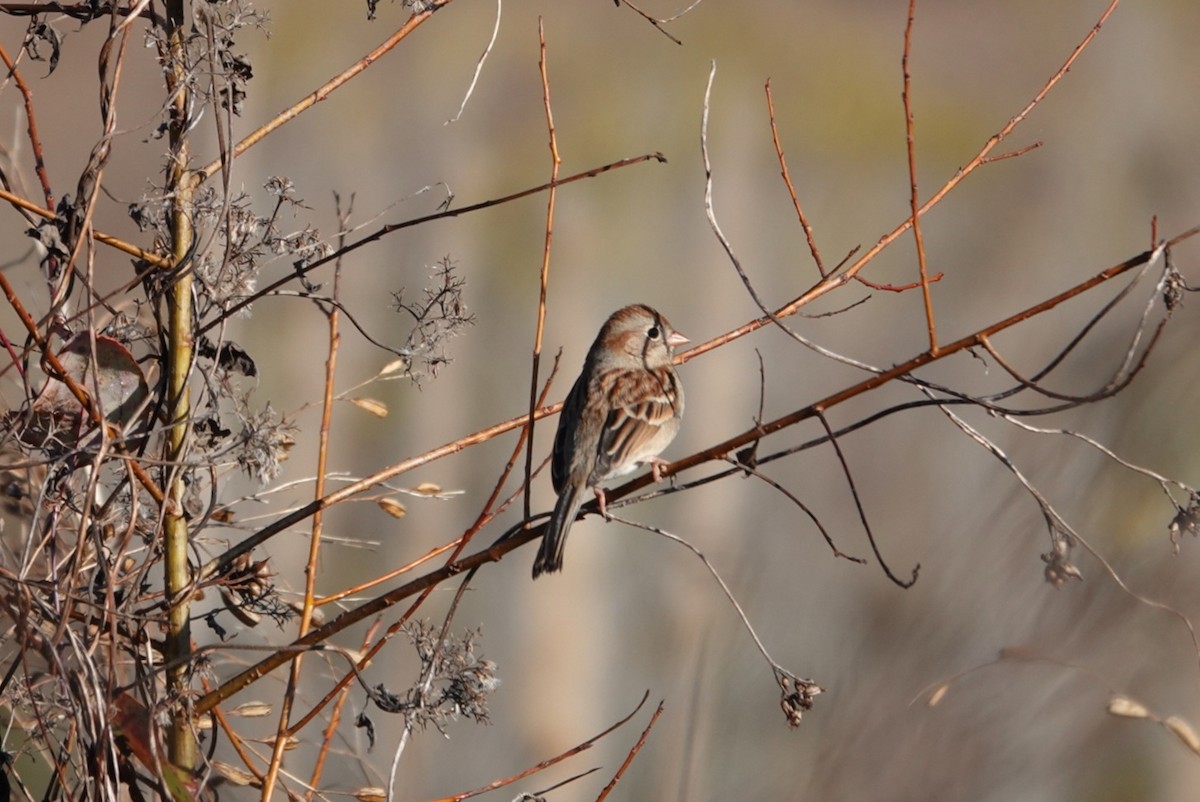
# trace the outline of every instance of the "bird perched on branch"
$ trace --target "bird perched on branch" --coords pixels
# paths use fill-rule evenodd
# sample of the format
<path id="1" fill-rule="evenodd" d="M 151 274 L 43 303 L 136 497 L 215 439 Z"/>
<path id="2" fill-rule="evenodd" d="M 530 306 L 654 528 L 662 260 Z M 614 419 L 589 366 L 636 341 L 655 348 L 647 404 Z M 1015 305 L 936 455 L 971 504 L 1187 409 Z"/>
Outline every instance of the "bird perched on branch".
<path id="1" fill-rule="evenodd" d="M 684 407 L 684 393 L 673 365 L 674 348 L 690 341 L 674 330 L 665 317 L 647 305 L 626 306 L 609 316 L 589 350 L 582 371 L 565 400 L 560 416 L 552 453 L 552 480 L 558 498 L 533 566 L 532 577 L 562 569 L 564 544 L 568 533 L 589 488 L 595 492 L 601 513 L 606 515 L 603 483 L 649 464 L 657 482 L 662 461 L 658 456 L 677 435 Z"/>

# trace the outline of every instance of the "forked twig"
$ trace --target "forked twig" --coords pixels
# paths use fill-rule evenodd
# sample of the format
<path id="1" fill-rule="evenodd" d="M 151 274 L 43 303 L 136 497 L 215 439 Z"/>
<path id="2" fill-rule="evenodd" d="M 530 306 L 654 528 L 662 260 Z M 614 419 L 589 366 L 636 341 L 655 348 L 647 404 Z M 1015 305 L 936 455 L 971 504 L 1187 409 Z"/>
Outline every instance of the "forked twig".
<path id="1" fill-rule="evenodd" d="M 910 215 L 892 230 L 883 236 L 852 264 L 843 271 L 834 271 L 797 297 L 763 316 L 719 337 L 696 346 L 683 355 L 683 361 L 693 358 L 712 349 L 797 313 L 802 307 L 856 278 L 859 272 L 911 227 L 914 217 Z M 1119 4 L 1120 0 L 1111 0 L 1110 4 L 1066 60 L 1026 105 L 999 130 L 989 138 L 982 148 L 918 209 L 916 217 L 923 215 L 939 203 L 968 176 L 980 166 L 999 157 L 989 158 L 993 150 L 1015 130 L 1043 100 L 1065 75 L 1081 54 L 1094 39 Z M 1030 148 L 1026 148 L 1007 156 L 1027 152 Z M 1183 238 L 1192 236 L 1190 231 Z"/>
<path id="2" fill-rule="evenodd" d="M 506 778 L 496 780 L 486 785 L 464 793 L 440 799 L 434 802 L 458 802 L 517 782 L 589 749 L 602 739 L 626 724 L 640 711 L 649 697 L 649 691 L 647 690 L 633 711 L 601 732 L 589 738 L 573 747 L 519 773 Z M 547 789 L 536 792 L 535 796 L 540 798 L 549 791 L 592 773 L 599 769 L 593 769 L 576 775 Z"/>
<path id="3" fill-rule="evenodd" d="M 866 564 L 866 559 L 850 555 L 843 552 L 836 546 L 831 536 L 814 512 L 800 499 L 792 492 L 777 481 L 766 475 L 742 459 L 727 457 L 727 461 L 741 471 L 760 480 L 784 496 L 801 510 L 812 522 L 816 526 L 832 552 L 834 557 L 843 559 L 860 564 Z M 834 440 L 828 436 L 827 440 Z"/>
<path id="4" fill-rule="evenodd" d="M 1104 556 L 1066 522 L 1045 497 L 1019 469 L 1000 447 L 946 407 L 940 410 L 960 429 L 999 460 L 1036 502 L 1051 529 L 1054 550 L 1042 556 L 1047 565 L 1046 570 L 1047 580 L 1058 586 L 1070 578 L 1082 578 L 1078 569 L 1069 562 L 1069 549 L 1076 541 L 1096 560 L 1119 589 L 1136 601 L 1148 607 L 1166 612 L 1181 622 L 1188 632 L 1196 662 L 1200 667 L 1200 638 L 1189 616 L 1169 605 L 1146 596 L 1133 590 Z"/>
<path id="5" fill-rule="evenodd" d="M 664 711 L 664 702 L 660 701 L 654 713 L 635 744 L 631 747 L 624 760 L 610 781 L 597 797 L 596 802 L 603 802 L 613 790 L 646 742 L 651 731 Z"/>

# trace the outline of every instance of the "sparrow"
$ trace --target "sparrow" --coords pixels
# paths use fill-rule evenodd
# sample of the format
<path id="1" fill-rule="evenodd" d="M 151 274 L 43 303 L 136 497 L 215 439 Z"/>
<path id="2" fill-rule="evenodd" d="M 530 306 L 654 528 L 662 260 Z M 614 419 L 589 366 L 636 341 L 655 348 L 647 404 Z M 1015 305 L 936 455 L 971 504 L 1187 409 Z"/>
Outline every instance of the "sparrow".
<path id="1" fill-rule="evenodd" d="M 690 342 L 658 312 L 647 305 L 635 304 L 616 311 L 605 322 L 589 350 L 581 372 L 566 399 L 558 423 L 552 452 L 551 471 L 553 485 L 558 498 L 532 568 L 532 578 L 562 569 L 565 539 L 589 488 L 595 493 L 601 514 L 606 516 L 603 483 L 650 464 L 655 481 L 660 481 L 660 466 L 667 463 L 658 456 L 678 434 L 684 407 L 684 392 L 673 365 L 674 348 Z"/>

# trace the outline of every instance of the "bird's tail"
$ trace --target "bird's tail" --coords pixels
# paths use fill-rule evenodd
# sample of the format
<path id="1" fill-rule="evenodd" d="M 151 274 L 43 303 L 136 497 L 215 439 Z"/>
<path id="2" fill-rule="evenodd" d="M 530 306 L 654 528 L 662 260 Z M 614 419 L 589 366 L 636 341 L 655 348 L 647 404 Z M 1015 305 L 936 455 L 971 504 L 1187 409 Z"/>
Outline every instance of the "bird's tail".
<path id="1" fill-rule="evenodd" d="M 532 575 L 535 580 L 543 573 L 557 572 L 562 569 L 564 548 L 567 535 L 582 503 L 581 488 L 578 484 L 568 483 L 559 497 L 545 532 L 533 565 Z"/>

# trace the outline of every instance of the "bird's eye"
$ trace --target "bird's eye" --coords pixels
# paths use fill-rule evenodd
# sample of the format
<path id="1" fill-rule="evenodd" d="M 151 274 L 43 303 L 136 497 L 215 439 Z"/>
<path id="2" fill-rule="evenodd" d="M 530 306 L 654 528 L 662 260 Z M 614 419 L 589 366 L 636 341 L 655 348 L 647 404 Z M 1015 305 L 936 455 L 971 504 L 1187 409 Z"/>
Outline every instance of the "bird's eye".
<path id="1" fill-rule="evenodd" d="M 656 326 L 652 326 L 647 333 L 650 339 L 654 340 L 659 338 L 660 334 L 660 329 Z"/>

